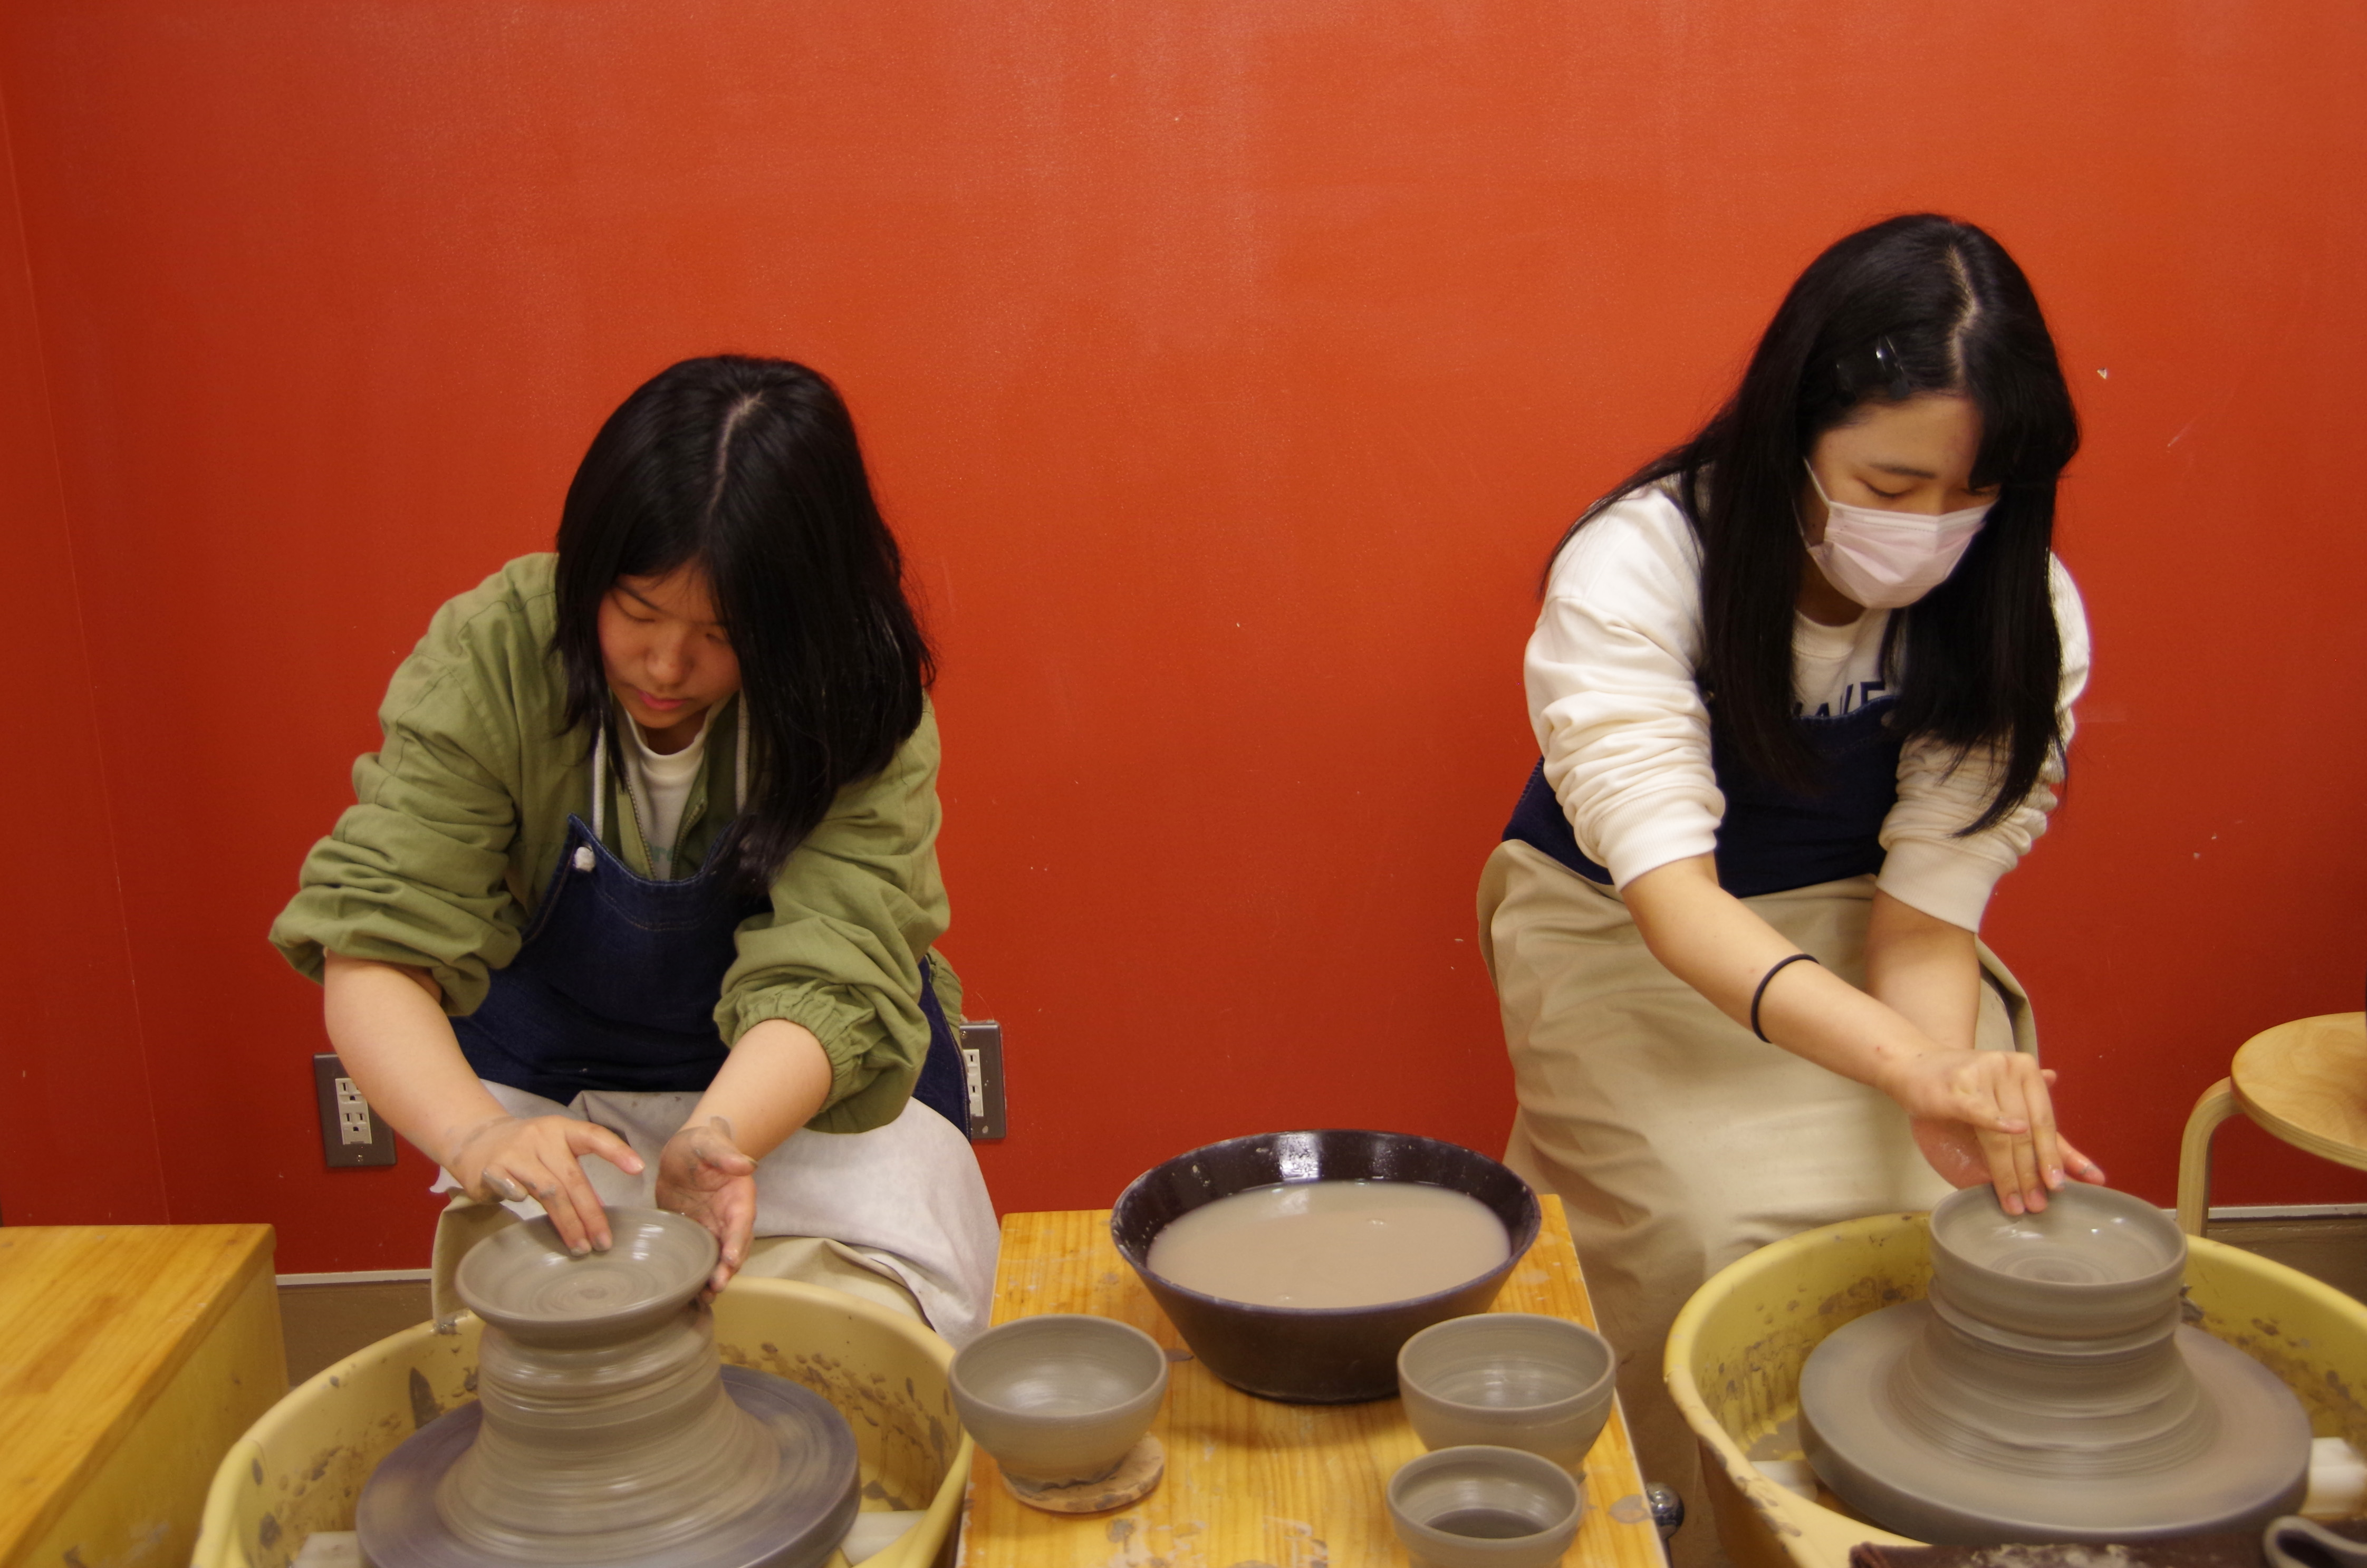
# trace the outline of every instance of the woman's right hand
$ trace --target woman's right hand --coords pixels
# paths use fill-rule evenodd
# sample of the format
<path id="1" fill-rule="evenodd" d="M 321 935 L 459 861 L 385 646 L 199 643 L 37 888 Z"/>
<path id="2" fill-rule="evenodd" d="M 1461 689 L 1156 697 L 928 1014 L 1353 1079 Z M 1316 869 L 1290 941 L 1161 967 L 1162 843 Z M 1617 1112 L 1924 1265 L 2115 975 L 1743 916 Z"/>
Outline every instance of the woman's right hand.
<path id="1" fill-rule="evenodd" d="M 629 1176 L 643 1170 L 643 1161 L 614 1132 L 587 1121 L 558 1115 L 524 1119 L 503 1115 L 466 1130 L 441 1163 L 470 1198 L 482 1201 L 535 1199 L 544 1207 L 564 1244 L 575 1255 L 609 1248 L 612 1239 L 604 1207 L 583 1171 L 580 1155 L 599 1155 Z"/>

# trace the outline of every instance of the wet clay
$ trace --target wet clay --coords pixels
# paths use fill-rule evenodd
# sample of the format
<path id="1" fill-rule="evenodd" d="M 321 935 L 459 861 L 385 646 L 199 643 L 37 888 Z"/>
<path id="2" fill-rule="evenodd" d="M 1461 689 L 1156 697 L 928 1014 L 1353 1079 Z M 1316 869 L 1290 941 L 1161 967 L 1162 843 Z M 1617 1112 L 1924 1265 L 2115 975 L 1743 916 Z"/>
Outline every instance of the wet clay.
<path id="1" fill-rule="evenodd" d="M 749 1568 L 822 1562 L 856 1510 L 856 1456 L 851 1431 L 825 1400 L 785 1381 L 719 1364 L 710 1311 L 694 1301 L 716 1258 L 715 1241 L 695 1223 L 651 1210 L 611 1211 L 616 1244 L 608 1253 L 571 1258 L 543 1221 L 501 1232 L 464 1258 L 456 1286 L 485 1324 L 480 1339 L 479 1402 L 433 1421 L 381 1464 L 364 1493 L 357 1520 L 366 1555 L 379 1568 L 468 1568 L 492 1563 L 664 1564 L 666 1568 Z"/>
<path id="2" fill-rule="evenodd" d="M 1353 1180 L 1285 1183 L 1250 1188 L 1186 1212 L 1161 1230 L 1149 1249 L 1148 1267 L 1164 1279 L 1204 1294 L 1259 1306 L 1306 1308 L 1355 1308 L 1411 1300 L 1455 1288 L 1488 1273 L 1504 1262 L 1511 1249 L 1504 1225 L 1484 1204 L 1463 1193 L 1415 1183 Z"/>
<path id="3" fill-rule="evenodd" d="M 1127 1452 L 1110 1473 L 1095 1481 L 1050 1483 L 1030 1481 L 1003 1470 L 1001 1473 L 1006 1489 L 1017 1500 L 1039 1510 L 1059 1514 L 1090 1514 L 1112 1511 L 1140 1500 L 1157 1487 L 1164 1472 L 1164 1446 L 1157 1436 L 1146 1433 Z"/>
<path id="4" fill-rule="evenodd" d="M 2298 1504 L 2306 1480 L 2310 1429 L 2297 1400 L 2272 1374 L 2239 1351 L 2180 1324 L 2184 1238 L 2158 1210 L 2125 1195 L 2083 1187 L 2056 1195 L 2044 1215 L 2007 1217 L 1987 1187 L 1961 1191 L 1932 1213 L 1931 1296 L 1859 1318 L 1826 1338 L 1809 1357 L 1801 1379 L 1801 1437 L 1810 1463 L 1834 1493 L 1875 1522 L 1930 1543 L 2098 1542 L 2258 1528 Z"/>

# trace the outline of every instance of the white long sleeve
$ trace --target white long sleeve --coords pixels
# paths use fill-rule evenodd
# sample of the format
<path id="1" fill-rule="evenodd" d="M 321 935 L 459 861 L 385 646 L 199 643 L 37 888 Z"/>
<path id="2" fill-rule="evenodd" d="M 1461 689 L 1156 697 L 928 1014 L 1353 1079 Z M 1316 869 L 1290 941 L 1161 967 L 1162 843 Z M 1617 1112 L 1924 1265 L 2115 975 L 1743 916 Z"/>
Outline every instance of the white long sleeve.
<path id="1" fill-rule="evenodd" d="M 1710 720 L 1694 677 L 1703 641 L 1698 543 L 1673 499 L 1650 490 L 1612 505 L 1582 528 L 1554 563 L 1537 626 L 1528 644 L 1524 669 L 1530 710 L 1546 780 L 1571 824 L 1578 846 L 1621 886 L 1659 865 L 1714 851 L 1725 803 L 1712 770 Z"/>
<path id="2" fill-rule="evenodd" d="M 1607 869 L 1619 887 L 1661 865 L 1714 851 L 1725 804 L 1712 768 L 1709 718 L 1695 678 L 1702 648 L 1699 544 L 1673 499 L 1655 488 L 1621 499 L 1589 523 L 1556 562 L 1524 663 L 1529 705 L 1546 774 L 1582 853 Z M 1898 800 L 1880 831 L 1886 858 L 1879 884 L 1895 897 L 1937 917 L 1975 930 L 1992 887 L 2039 834 L 2056 798 L 2044 785 L 1992 828 L 1961 840 L 1951 835 L 1978 815 L 1994 781 L 1988 757 L 1976 756 L 1950 776 L 1948 749 L 1919 742 L 1902 752 Z M 1818 629 L 1805 622 L 1795 666 L 1795 695 L 1806 711 L 1842 711 L 1877 683 L 1883 615 L 1873 612 L 1850 628 Z M 2054 597 L 2064 649 L 2063 723 L 2088 675 L 2089 643 L 2078 596 L 2058 562 L 2053 567 Z"/>
<path id="3" fill-rule="evenodd" d="M 1897 801 L 1886 818 L 1879 837 L 1886 857 L 1877 884 L 1893 897 L 1939 919 L 1976 931 L 1994 886 L 2044 831 L 2063 774 L 2060 756 L 2050 757 L 2032 792 L 1993 826 L 1961 839 L 1954 835 L 1981 813 L 1993 794 L 2002 759 L 1979 749 L 1951 773 L 1954 748 L 1920 738 L 1901 749 Z M 2072 708 L 2089 677 L 2091 652 L 2083 603 L 2067 570 L 2057 559 L 2050 563 L 2050 593 L 2063 652 L 2057 710 L 2061 738 L 2067 746 L 2074 725 Z"/>

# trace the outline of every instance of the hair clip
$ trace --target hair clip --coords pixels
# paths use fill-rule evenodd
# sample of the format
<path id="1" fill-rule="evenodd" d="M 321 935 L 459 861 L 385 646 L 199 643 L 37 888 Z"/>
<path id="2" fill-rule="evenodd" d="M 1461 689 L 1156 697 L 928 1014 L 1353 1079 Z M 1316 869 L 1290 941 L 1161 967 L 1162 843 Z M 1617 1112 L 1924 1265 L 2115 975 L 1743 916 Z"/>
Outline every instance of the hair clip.
<path id="1" fill-rule="evenodd" d="M 1911 395 L 1912 385 L 1900 357 L 1889 336 L 1885 335 L 1875 340 L 1874 354 L 1877 373 L 1886 379 L 1889 397 L 1894 401 L 1903 401 Z"/>

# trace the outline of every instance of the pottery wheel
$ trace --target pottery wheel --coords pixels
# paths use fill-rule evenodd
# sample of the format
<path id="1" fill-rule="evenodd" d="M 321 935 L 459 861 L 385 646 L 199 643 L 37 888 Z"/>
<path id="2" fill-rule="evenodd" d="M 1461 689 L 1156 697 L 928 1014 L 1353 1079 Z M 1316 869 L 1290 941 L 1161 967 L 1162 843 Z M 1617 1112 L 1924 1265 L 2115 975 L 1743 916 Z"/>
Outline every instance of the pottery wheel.
<path id="1" fill-rule="evenodd" d="M 855 1442 L 843 1417 L 822 1398 L 787 1381 L 742 1368 L 725 1367 L 721 1375 L 726 1392 L 778 1444 L 781 1482 L 755 1509 L 661 1556 L 629 1559 L 579 1558 L 585 1565 L 628 1564 L 637 1568 L 814 1568 L 834 1551 L 856 1513 L 858 1480 Z M 424 1426 L 379 1465 L 361 1498 L 356 1523 L 373 1568 L 511 1568 L 510 1561 L 483 1554 L 453 1534 L 437 1511 L 435 1494 L 445 1474 L 477 1440 L 482 1409 L 471 1403 Z"/>
<path id="2" fill-rule="evenodd" d="M 2189 1326 L 2177 1329 L 2174 1342 L 2217 1416 L 2201 1450 L 2152 1472 L 2110 1477 L 1987 1471 L 1934 1444 L 1902 1412 L 1891 1393 L 1900 1364 L 1934 1324 L 1931 1305 L 1916 1301 L 1858 1318 L 1825 1339 L 1802 1371 L 1801 1433 L 1810 1461 L 1827 1483 L 1887 1528 L 1932 1544 L 2101 1543 L 2259 1528 L 2269 1517 L 2298 1507 L 2306 1476 L 2311 1433 L 2289 1389 L 2246 1354 Z"/>
<path id="3" fill-rule="evenodd" d="M 377 1568 L 513 1568 L 519 1563 L 608 1568 L 815 1568 L 835 1551 L 858 1508 L 856 1444 L 844 1416 L 821 1396 L 780 1378 L 720 1365 L 710 1311 L 694 1301 L 717 1258 L 717 1243 L 701 1226 L 669 1212 L 609 1210 L 614 1244 L 606 1254 L 570 1255 L 545 1218 L 494 1233 L 461 1260 L 455 1285 L 484 1325 L 479 1341 L 477 1401 L 427 1424 L 379 1465 L 360 1495 L 356 1522 L 364 1558 Z"/>

